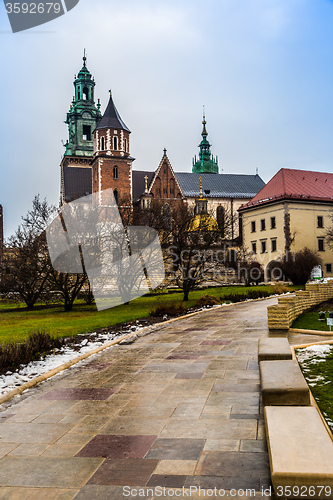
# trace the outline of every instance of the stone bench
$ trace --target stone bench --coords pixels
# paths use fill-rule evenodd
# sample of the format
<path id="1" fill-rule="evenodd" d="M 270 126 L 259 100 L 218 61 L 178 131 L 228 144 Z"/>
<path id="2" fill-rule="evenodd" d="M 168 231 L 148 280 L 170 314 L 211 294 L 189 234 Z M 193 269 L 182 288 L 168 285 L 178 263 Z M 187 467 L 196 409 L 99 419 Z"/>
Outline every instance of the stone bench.
<path id="1" fill-rule="evenodd" d="M 260 372 L 261 388 L 263 405 L 277 406 L 282 405 L 310 405 L 310 392 L 307 384 L 303 376 L 296 360 L 276 360 L 274 361 L 261 361 L 259 364 Z"/>
<path id="2" fill-rule="evenodd" d="M 259 362 L 265 360 L 271 360 L 292 359 L 292 355 L 290 346 L 287 338 L 277 338 L 263 337 L 259 339 L 258 350 L 258 358 Z"/>
<path id="3" fill-rule="evenodd" d="M 267 406 L 264 411 L 272 483 L 277 498 L 310 498 L 317 499 L 322 498 L 333 499 L 333 443 L 316 408 L 312 407 L 299 407 Z"/>

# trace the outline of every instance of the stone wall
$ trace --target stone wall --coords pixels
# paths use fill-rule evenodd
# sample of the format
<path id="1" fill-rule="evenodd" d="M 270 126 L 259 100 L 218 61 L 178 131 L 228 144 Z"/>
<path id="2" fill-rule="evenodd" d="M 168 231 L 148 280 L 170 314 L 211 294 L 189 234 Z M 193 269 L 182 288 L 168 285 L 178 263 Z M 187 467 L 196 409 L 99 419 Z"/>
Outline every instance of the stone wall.
<path id="1" fill-rule="evenodd" d="M 273 306 L 268 306 L 268 326 L 270 330 L 288 330 L 295 319 L 306 310 L 327 300 L 333 298 L 333 281 L 326 284 L 322 283 L 307 283 L 304 291 L 296 291 L 294 296 L 282 296 L 278 298 L 278 304 Z"/>

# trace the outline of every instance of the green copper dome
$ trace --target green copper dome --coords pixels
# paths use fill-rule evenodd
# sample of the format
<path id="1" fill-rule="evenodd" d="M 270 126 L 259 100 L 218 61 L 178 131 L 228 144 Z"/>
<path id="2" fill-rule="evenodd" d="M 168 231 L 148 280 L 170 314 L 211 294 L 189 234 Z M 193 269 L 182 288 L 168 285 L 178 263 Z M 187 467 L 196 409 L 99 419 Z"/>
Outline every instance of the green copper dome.
<path id="1" fill-rule="evenodd" d="M 207 135 L 205 115 L 204 114 L 202 123 L 203 125 L 202 140 L 199 146 L 200 150 L 199 155 L 199 159 L 195 156 L 192 162 L 192 173 L 219 173 L 218 164 L 218 159 L 213 157 L 210 151 L 211 145 L 207 139 Z"/>
<path id="2" fill-rule="evenodd" d="M 69 137 L 66 143 L 65 156 L 80 156 L 93 157 L 93 133 L 101 118 L 100 103 L 95 106 L 94 93 L 95 82 L 86 65 L 86 55 L 83 56 L 83 67 L 75 78 L 74 84 L 75 94 L 65 121 L 68 126 Z"/>

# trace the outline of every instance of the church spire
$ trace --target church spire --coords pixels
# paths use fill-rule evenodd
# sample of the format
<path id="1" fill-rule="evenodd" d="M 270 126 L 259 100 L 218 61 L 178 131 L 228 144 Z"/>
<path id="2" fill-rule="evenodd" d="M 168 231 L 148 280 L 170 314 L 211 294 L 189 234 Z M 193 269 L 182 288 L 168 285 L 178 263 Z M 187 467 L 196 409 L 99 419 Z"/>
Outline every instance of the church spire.
<path id="1" fill-rule="evenodd" d="M 192 164 L 192 173 L 218 173 L 218 163 L 217 158 L 218 157 L 214 158 L 210 150 L 211 145 L 207 139 L 208 133 L 206 127 L 205 111 L 203 108 L 203 119 L 202 123 L 203 125 L 202 136 L 202 140 L 199 146 L 199 157 L 198 161 L 195 155 Z"/>

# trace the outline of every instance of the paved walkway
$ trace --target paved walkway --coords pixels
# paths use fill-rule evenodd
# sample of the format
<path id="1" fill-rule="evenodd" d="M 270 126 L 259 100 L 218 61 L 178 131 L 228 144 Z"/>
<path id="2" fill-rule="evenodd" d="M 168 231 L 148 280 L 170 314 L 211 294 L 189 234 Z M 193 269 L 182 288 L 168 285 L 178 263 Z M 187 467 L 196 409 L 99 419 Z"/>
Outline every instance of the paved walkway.
<path id="1" fill-rule="evenodd" d="M 191 498 L 203 498 L 210 493 L 210 498 L 222 498 L 211 490 L 252 489 L 259 493 L 271 485 L 262 411 L 259 404 L 260 394 L 257 354 L 258 337 L 267 334 L 267 306 L 276 303 L 276 298 L 213 310 L 168 324 L 138 339 L 133 344 L 116 346 L 47 381 L 8 404 L 0 414 L 0 499 L 78 499 L 107 499 L 115 500 L 127 498 L 189 498 L 188 491 L 174 488 L 191 488 Z M 233 492 L 233 498 L 244 498 L 244 494 Z"/>

